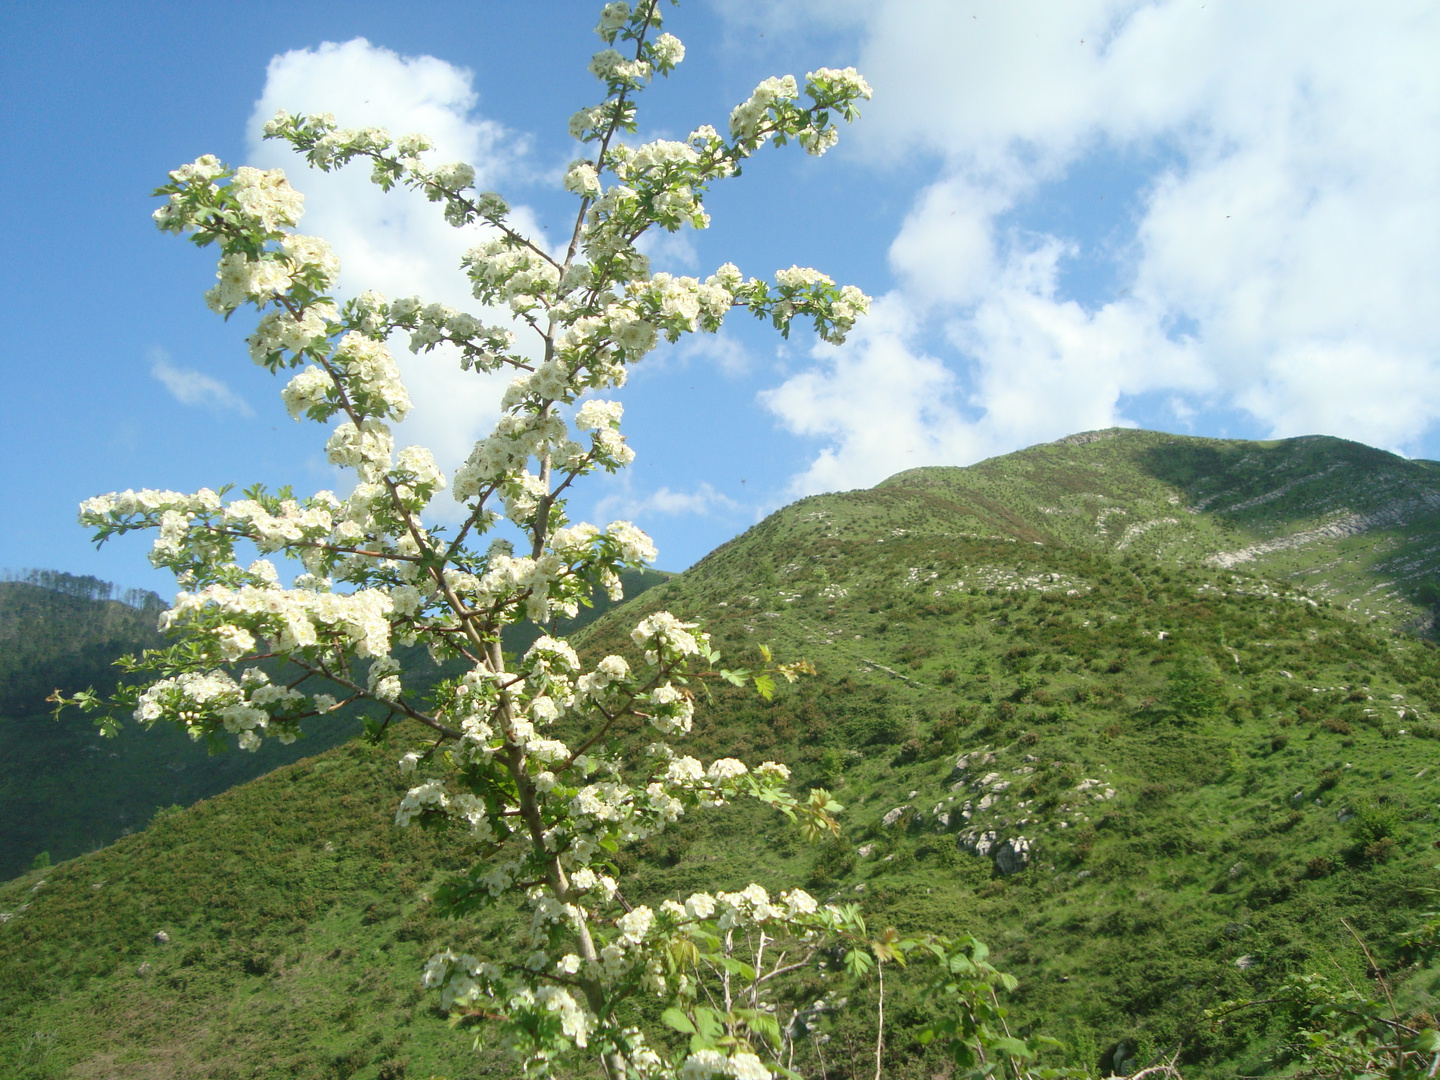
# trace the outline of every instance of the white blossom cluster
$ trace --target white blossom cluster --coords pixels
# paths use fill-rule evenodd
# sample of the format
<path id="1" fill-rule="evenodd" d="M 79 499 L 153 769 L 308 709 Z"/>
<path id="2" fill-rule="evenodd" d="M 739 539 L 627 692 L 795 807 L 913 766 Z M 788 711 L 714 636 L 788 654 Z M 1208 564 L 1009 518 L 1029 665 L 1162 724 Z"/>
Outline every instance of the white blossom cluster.
<path id="1" fill-rule="evenodd" d="M 184 645 L 154 656 L 155 681 L 123 699 L 137 722 L 174 721 L 196 738 L 232 738 L 251 751 L 266 737 L 293 740 L 303 719 L 356 701 L 423 726 L 433 742 L 398 759 L 411 784 L 395 813 L 401 827 L 428 818 L 476 854 L 475 868 L 446 886 L 461 902 L 486 902 L 519 892 L 529 904 L 528 959 L 517 967 L 446 949 L 429 960 L 422 977 L 448 1011 L 503 1016 L 501 1038 L 536 1076 L 566 1047 L 602 1055 L 612 1076 L 770 1078 L 765 1040 L 737 1020 L 724 1041 L 672 1060 L 644 1039 L 625 1000 L 645 994 L 691 1009 L 746 935 L 812 951 L 826 935 L 858 932 L 855 913 L 821 905 L 798 888 L 772 898 L 760 885 L 626 910 L 606 864 L 617 847 L 659 833 L 689 811 L 754 796 L 819 834 L 835 827 L 828 793 L 793 797 L 783 764 L 697 759 L 669 746 L 693 730 L 697 677 L 752 678 L 716 668 L 720 658 L 701 627 L 662 610 L 647 614 L 630 634 L 635 654 L 583 661 L 570 644 L 544 631 L 521 657 L 505 655 L 500 632 L 511 623 L 571 617 L 598 592 L 622 599 L 622 573 L 655 560 L 653 541 L 628 520 L 600 527 L 568 518 L 566 498 L 573 483 L 596 470 L 617 471 L 634 460 L 612 392 L 661 340 L 714 331 L 740 306 L 788 334 L 795 319 L 810 320 L 821 339 L 839 342 L 869 306 L 866 295 L 815 270 L 793 266 L 764 282 L 727 263 L 705 278 L 655 273 L 636 245 L 648 229 L 708 228 L 705 193 L 763 145 L 793 142 L 822 154 L 871 90 L 852 68 L 765 80 L 730 116 L 726 134 L 702 124 L 685 139 L 632 143 L 639 92 L 684 61 L 685 45 L 664 29 L 657 1 L 606 3 L 596 30 L 605 45 L 588 64 L 606 96 L 570 121 L 585 151 L 565 172 L 564 187 L 579 199 L 576 231 L 564 250 L 523 235 L 500 196 L 476 190 L 473 166 L 429 161 L 429 138 L 340 125 L 334 116 L 278 114 L 264 129 L 326 171 L 364 158 L 377 185 L 420 190 L 451 223 L 480 233 L 460 265 L 480 306 L 509 313 L 501 323 L 416 296 L 391 300 L 371 291 L 337 304 L 338 261 L 325 240 L 296 233 L 304 202 L 280 170 L 231 169 L 209 154 L 170 173 L 156 225 L 218 249 L 216 282 L 204 298 L 227 318 L 248 304 L 259 318 L 247 342 L 252 361 L 286 377 L 280 397 L 292 418 L 323 425 L 326 459 L 351 475 L 348 493 L 124 491 L 85 501 L 80 517 L 100 541 L 138 529 L 155 530 L 152 561 L 175 572 L 181 588 L 160 626 Z M 450 473 L 425 449 L 396 441 L 411 404 L 389 341 L 403 331 L 413 353 L 454 345 L 465 369 L 514 371 L 494 427 Z M 418 644 L 464 672 L 433 687 L 410 685 L 392 650 Z M 462 507 L 459 525 L 426 524 L 427 506 L 446 487 Z M 673 946 L 683 937 L 696 961 L 677 968 Z M 241 565 L 248 546 L 265 557 Z M 517 330 L 539 346 L 521 349 Z"/>
<path id="2" fill-rule="evenodd" d="M 270 641 L 279 652 L 290 653 L 322 645 L 329 647 L 338 645 L 361 657 L 385 657 L 390 652 L 392 600 L 382 589 L 364 589 L 349 594 L 248 585 L 233 590 L 217 583 L 195 593 L 179 592 L 172 607 L 161 615 L 161 630 L 208 627 L 217 617 L 230 620 L 219 626 L 244 625 L 255 636 Z"/>
<path id="3" fill-rule="evenodd" d="M 152 684 L 140 696 L 133 718 L 147 728 L 166 715 L 178 720 L 192 738 L 199 740 L 213 730 L 205 721 L 217 721 L 227 733 L 234 734 L 241 749 L 255 751 L 261 744 L 260 734 L 273 725 L 278 742 L 293 743 L 298 730 L 294 722 L 303 716 L 325 711 L 334 701 L 322 694 L 313 699 L 296 689 L 272 684 L 266 674 L 258 668 L 247 668 L 238 682 L 222 671 L 188 672 Z M 237 658 L 252 649 L 254 641 L 244 629 L 225 625 L 215 635 L 230 654 L 223 657 L 228 660 Z"/>

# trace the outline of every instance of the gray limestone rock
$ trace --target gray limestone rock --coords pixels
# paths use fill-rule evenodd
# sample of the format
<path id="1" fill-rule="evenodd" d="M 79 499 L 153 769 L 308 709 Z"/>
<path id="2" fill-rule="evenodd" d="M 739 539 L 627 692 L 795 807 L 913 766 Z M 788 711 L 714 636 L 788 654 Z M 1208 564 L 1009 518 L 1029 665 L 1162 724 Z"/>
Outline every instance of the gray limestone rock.
<path id="1" fill-rule="evenodd" d="M 1029 839 L 1021 836 L 1009 839 L 999 847 L 995 855 L 995 864 L 1000 873 L 1007 876 L 1017 873 L 1028 865 L 1032 851 L 1032 845 Z"/>
<path id="2" fill-rule="evenodd" d="M 882 820 L 882 824 L 886 827 L 892 827 L 899 823 L 904 816 L 905 812 L 909 809 L 908 805 L 903 805 L 893 809 L 885 814 Z"/>

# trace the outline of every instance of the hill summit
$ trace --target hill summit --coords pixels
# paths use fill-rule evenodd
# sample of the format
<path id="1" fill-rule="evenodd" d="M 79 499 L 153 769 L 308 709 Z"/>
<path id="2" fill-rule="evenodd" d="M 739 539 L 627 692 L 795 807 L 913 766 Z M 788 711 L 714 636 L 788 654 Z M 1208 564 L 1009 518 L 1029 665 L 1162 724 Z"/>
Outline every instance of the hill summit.
<path id="1" fill-rule="evenodd" d="M 947 531 L 1114 553 L 1131 553 L 1169 564 L 1245 569 L 1291 583 L 1363 617 L 1399 628 L 1430 630 L 1440 592 L 1440 462 L 1411 460 L 1352 441 L 1319 435 L 1264 442 L 1191 437 L 1114 427 L 1075 435 L 965 467 L 926 467 L 898 473 L 873 489 L 875 505 L 887 495 L 913 496 L 922 518 L 902 527 L 930 533 Z"/>

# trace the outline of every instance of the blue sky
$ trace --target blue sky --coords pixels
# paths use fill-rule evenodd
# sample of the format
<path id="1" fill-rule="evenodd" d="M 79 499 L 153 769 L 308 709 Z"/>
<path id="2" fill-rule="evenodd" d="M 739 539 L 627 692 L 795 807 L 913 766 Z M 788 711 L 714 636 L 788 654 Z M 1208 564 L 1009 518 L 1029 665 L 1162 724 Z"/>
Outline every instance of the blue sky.
<path id="1" fill-rule="evenodd" d="M 667 15 L 688 57 L 642 104 L 643 136 L 673 137 L 726 116 L 765 75 L 856 64 L 875 87 L 875 100 L 825 159 L 769 149 L 708 199 L 713 228 L 669 238 L 652 249 L 656 267 L 703 276 L 724 260 L 760 276 L 799 262 L 875 295 L 874 316 L 840 349 L 774 335 L 738 315 L 719 338 L 699 339 L 646 359 L 623 394 L 637 465 L 576 495 L 576 517 L 632 517 L 658 539 L 661 566 L 681 569 L 771 510 L 804 493 L 867 486 L 913 465 L 963 464 L 1084 429 L 1123 423 L 1193 434 L 1259 438 L 1325 432 L 1418 456 L 1440 457 L 1440 73 L 1440 19 L 1433 5 L 1140 0 L 789 0 L 785 4 L 694 0 Z M 427 131 L 447 158 L 466 157 L 542 236 L 560 237 L 573 208 L 558 179 L 577 149 L 564 133 L 569 114 L 599 97 L 587 72 L 597 4 L 449 3 L 7 4 L 0 8 L 0 136 L 10 168 L 0 175 L 9 256 L 0 266 L 7 418 L 0 567 L 52 567 L 171 592 L 136 537 L 94 552 L 73 519 L 78 500 L 110 489 L 292 483 L 301 492 L 343 485 L 321 454 L 322 432 L 285 416 L 274 380 L 247 360 L 243 314 L 225 325 L 203 306 L 214 258 L 152 228 L 148 194 L 169 169 L 202 153 L 287 170 L 308 201 L 302 229 L 332 239 L 344 263 L 343 287 L 464 301 L 455 262 L 468 241 L 436 221 L 428 205 L 379 195 L 359 176 L 311 176 L 254 136 L 273 108 L 333 111 L 344 125 Z M 491 421 L 499 387 L 425 358 L 405 362 L 417 409 L 398 437 L 431 446 L 452 468 Z"/>

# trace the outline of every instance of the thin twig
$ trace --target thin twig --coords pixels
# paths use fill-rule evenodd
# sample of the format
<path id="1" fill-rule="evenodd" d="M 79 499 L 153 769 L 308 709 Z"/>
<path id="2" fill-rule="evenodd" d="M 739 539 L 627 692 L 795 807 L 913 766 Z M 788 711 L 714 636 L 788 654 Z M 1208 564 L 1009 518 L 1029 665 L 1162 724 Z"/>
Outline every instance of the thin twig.
<path id="1" fill-rule="evenodd" d="M 1371 969 L 1377 973 L 1377 980 L 1392 1010 L 1392 1014 L 1397 1022 L 1400 1017 L 1386 980 L 1368 948 L 1346 919 L 1341 917 L 1340 921 L 1361 948 Z"/>
<path id="2" fill-rule="evenodd" d="M 884 1001 L 883 960 L 877 959 L 877 972 L 879 984 L 878 1013 L 878 1025 L 875 1055 L 875 1080 L 882 1080 L 882 1061 L 884 1030 Z"/>

